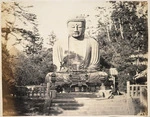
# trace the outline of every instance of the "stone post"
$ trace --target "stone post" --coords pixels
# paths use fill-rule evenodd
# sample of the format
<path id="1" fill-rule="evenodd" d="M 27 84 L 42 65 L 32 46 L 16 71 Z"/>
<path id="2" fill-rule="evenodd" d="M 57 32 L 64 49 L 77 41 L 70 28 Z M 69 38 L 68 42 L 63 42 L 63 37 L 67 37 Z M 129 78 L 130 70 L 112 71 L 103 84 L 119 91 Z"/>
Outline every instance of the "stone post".
<path id="1" fill-rule="evenodd" d="M 130 81 L 127 81 L 127 96 L 129 99 L 130 95 Z"/>

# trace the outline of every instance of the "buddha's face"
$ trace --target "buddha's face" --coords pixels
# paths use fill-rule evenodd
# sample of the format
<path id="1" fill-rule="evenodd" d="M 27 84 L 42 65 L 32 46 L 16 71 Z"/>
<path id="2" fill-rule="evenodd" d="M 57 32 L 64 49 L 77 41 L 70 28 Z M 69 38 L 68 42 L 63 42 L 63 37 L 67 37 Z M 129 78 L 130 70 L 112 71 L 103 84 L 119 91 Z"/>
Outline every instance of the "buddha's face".
<path id="1" fill-rule="evenodd" d="M 83 37 L 85 29 L 84 23 L 82 22 L 69 22 L 68 25 L 68 29 L 69 35 L 75 38 L 78 38 Z"/>

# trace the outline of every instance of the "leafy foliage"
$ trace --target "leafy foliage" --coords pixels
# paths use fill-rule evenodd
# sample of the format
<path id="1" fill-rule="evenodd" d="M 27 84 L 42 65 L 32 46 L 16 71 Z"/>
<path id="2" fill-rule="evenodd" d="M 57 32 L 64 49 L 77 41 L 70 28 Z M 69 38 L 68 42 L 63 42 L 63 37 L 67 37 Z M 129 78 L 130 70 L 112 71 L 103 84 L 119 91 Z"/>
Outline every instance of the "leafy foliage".
<path id="1" fill-rule="evenodd" d="M 18 45 L 19 44 L 23 46 L 24 50 L 27 54 L 32 54 L 37 53 L 37 51 L 41 49 L 43 40 L 40 36 L 38 32 L 38 25 L 37 18 L 35 14 L 29 12 L 28 10 L 34 6 L 25 6 L 20 3 L 14 2 L 3 2 L 2 5 L 2 12 L 1 10 L 3 17 L 4 15 L 2 22 L 5 25 L 1 28 L 4 29 L 9 29 L 9 32 L 4 31 L 12 36 L 15 36 L 17 41 L 16 42 L 14 45 Z M 21 35 L 21 38 L 19 38 L 15 35 Z M 6 35 L 5 40 L 8 40 L 8 38 Z M 9 20 L 12 18 L 14 20 Z M 6 44 L 7 46 L 7 43 Z"/>
<path id="2" fill-rule="evenodd" d="M 53 46 L 56 40 L 56 36 L 54 32 L 53 31 L 49 34 L 51 35 L 48 35 L 48 44 L 52 46 Z"/>
<path id="3" fill-rule="evenodd" d="M 8 88 L 10 88 L 9 84 L 10 83 L 8 82 L 13 80 L 14 83 L 16 80 L 17 85 L 36 84 L 38 84 L 42 77 L 40 72 L 40 65 L 36 63 L 38 63 L 38 57 L 36 57 L 39 53 L 42 48 L 42 44 L 43 40 L 39 35 L 37 25 L 38 27 L 36 15 L 32 13 L 28 12 L 28 9 L 34 7 L 32 6 L 24 6 L 19 3 L 15 2 L 2 2 L 2 8 L 1 12 L 4 17 L 2 19 L 2 25 L 3 23 L 2 30 L 2 35 L 4 35 L 4 39 L 6 43 L 4 43 L 2 50 L 4 54 L 3 55 L 2 57 L 3 61 L 2 60 L 3 66 L 2 64 L 3 70 L 3 76 L 2 76 L 6 84 L 8 84 Z M 16 41 L 14 45 L 14 49 L 17 44 L 22 45 L 26 54 L 25 56 L 24 53 L 18 52 L 17 55 L 9 55 L 10 51 L 7 50 L 7 43 L 8 39 L 11 41 L 11 40 L 13 36 L 16 37 Z M 8 33 L 12 37 L 8 38 Z M 18 35 L 21 35 L 21 38 L 18 38 Z M 11 85 L 16 85 L 13 83 L 11 83 Z M 17 22 L 20 21 L 19 23 Z"/>
<path id="4" fill-rule="evenodd" d="M 15 85 L 15 80 L 12 70 L 10 66 L 11 66 L 10 61 L 10 56 L 7 50 L 5 45 L 2 44 L 2 80 L 3 86 L 2 84 L 3 88 L 3 96 L 4 96 L 10 93 L 11 92 L 11 88 Z"/>
<path id="5" fill-rule="evenodd" d="M 131 55 L 142 54 L 146 54 L 148 51 L 148 34 L 147 13 L 147 2 L 129 1 L 114 1 L 112 2 L 108 2 L 112 5 L 106 7 L 100 6 L 99 5 L 96 9 L 97 13 L 95 16 L 95 18 L 97 22 L 97 24 L 94 28 L 95 32 L 92 34 L 89 33 L 91 37 L 92 37 L 98 41 L 100 45 L 101 55 L 108 64 L 109 62 L 112 66 L 117 68 L 119 72 L 119 87 L 121 90 L 125 89 L 127 79 L 128 80 L 133 81 L 132 77 L 136 74 L 137 70 L 139 72 L 145 69 L 146 69 L 146 65 L 132 65 L 134 64 L 130 61 L 130 57 Z M 88 30 L 92 32 L 93 28 L 92 30 Z"/>
<path id="6" fill-rule="evenodd" d="M 18 55 L 17 60 L 16 62 L 16 59 L 13 59 L 11 64 L 13 67 L 11 68 L 14 68 L 14 72 L 13 72 L 15 76 L 15 79 L 17 83 L 17 85 L 38 85 L 42 83 L 44 83 L 46 74 L 49 72 L 53 71 L 55 66 L 52 63 L 52 49 L 44 49 L 40 51 L 39 50 L 39 54 L 35 54 L 34 57 L 31 55 L 25 56 L 22 54 Z"/>

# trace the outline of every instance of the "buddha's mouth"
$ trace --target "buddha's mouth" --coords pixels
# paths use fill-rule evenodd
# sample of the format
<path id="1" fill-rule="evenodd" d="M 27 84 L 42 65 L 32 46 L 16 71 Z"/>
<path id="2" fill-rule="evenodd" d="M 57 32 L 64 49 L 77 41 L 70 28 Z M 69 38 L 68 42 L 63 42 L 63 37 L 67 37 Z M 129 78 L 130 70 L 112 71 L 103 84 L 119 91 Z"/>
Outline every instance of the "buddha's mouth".
<path id="1" fill-rule="evenodd" d="M 80 35 L 79 31 L 75 31 L 73 34 L 73 36 L 79 36 Z"/>

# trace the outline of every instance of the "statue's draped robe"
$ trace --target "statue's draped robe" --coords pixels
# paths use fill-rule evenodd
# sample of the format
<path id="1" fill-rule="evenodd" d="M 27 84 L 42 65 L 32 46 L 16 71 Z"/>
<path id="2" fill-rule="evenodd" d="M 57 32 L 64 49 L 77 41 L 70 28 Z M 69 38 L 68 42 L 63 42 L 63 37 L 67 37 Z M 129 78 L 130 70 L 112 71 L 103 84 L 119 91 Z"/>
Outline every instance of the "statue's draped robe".
<path id="1" fill-rule="evenodd" d="M 97 41 L 93 39 L 89 38 L 88 39 L 86 38 L 82 40 L 79 40 L 71 38 L 69 40 L 65 41 L 63 40 L 56 42 L 53 48 L 53 62 L 57 67 L 57 71 L 61 70 L 60 69 L 60 66 L 64 63 L 69 61 L 71 65 L 78 64 L 82 68 L 86 68 L 97 69 L 99 66 L 100 60 L 99 45 Z M 65 62 L 65 57 L 69 56 L 69 60 L 66 60 Z"/>
<path id="2" fill-rule="evenodd" d="M 83 40 L 78 40 L 71 38 L 69 40 L 65 41 L 66 40 L 61 40 L 56 42 L 53 48 L 53 62 L 57 67 L 57 71 L 66 70 L 66 71 L 69 69 L 77 70 L 86 69 L 95 70 L 95 72 L 89 73 L 88 72 L 89 79 L 91 82 L 95 79 L 96 80 L 100 78 L 100 76 L 105 76 L 107 75 L 105 72 L 97 71 L 100 65 L 100 58 L 99 45 L 97 41 L 91 38 L 86 38 Z M 63 72 L 65 73 L 57 73 L 57 77 L 61 79 L 61 78 L 66 79 L 68 79 L 69 75 L 67 72 Z M 80 68 L 78 68 L 74 67 L 75 64 L 80 66 Z M 68 61 L 70 66 L 71 65 L 70 69 L 68 66 L 69 65 L 65 65 Z M 69 59 L 66 59 L 68 55 Z M 81 77 L 83 77 L 83 74 L 81 74 Z M 68 68 L 66 69 L 64 68 Z"/>

